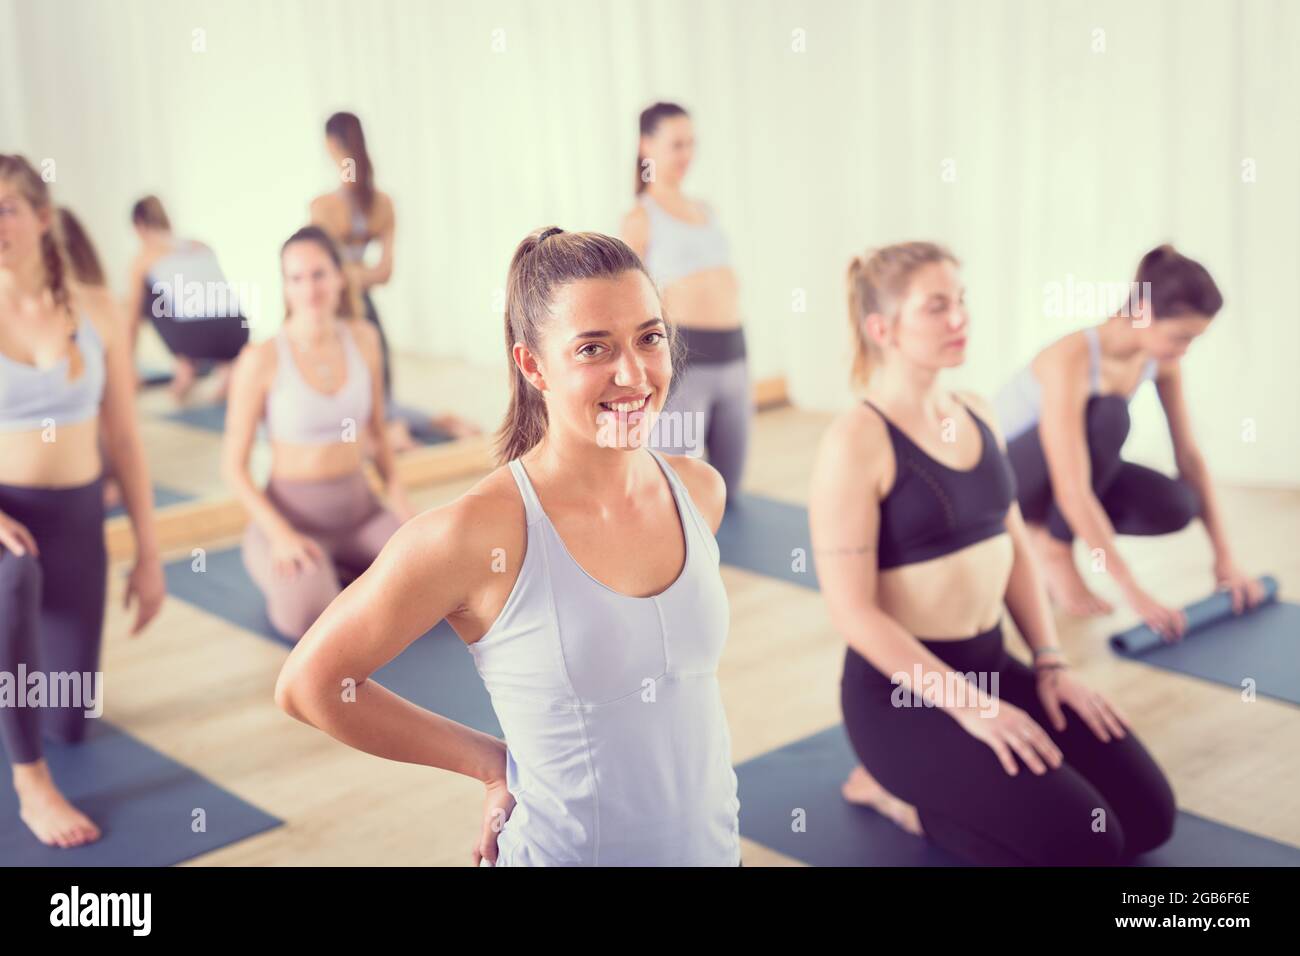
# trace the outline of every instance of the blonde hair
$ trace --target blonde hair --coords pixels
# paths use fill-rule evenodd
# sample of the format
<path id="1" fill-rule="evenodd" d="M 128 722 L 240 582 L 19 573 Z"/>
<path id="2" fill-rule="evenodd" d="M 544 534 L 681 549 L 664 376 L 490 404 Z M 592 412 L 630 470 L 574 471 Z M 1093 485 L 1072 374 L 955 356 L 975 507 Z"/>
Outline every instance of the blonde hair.
<path id="1" fill-rule="evenodd" d="M 518 244 L 511 261 L 506 284 L 504 334 L 507 358 L 510 369 L 510 400 L 506 416 L 496 435 L 495 451 L 498 464 L 519 458 L 543 439 L 548 427 L 547 409 L 539 391 L 527 380 L 513 358 L 513 345 L 520 341 L 535 353 L 540 352 L 543 325 L 550 313 L 551 304 L 558 290 L 567 283 L 584 279 L 612 277 L 633 269 L 650 277 L 638 255 L 622 240 L 595 232 L 568 232 L 553 226 L 533 231 Z M 670 356 L 675 355 L 681 341 L 665 315 Z"/>
<path id="2" fill-rule="evenodd" d="M 913 275 L 921 267 L 931 263 L 947 261 L 958 267 L 961 263 L 947 248 L 939 244 L 925 241 L 912 241 L 872 249 L 863 257 L 854 257 L 848 266 L 847 275 L 849 317 L 855 348 L 851 377 L 854 386 L 865 387 L 873 371 L 873 365 L 883 357 L 879 347 L 866 333 L 865 323 L 868 316 L 875 313 L 895 317 Z"/>

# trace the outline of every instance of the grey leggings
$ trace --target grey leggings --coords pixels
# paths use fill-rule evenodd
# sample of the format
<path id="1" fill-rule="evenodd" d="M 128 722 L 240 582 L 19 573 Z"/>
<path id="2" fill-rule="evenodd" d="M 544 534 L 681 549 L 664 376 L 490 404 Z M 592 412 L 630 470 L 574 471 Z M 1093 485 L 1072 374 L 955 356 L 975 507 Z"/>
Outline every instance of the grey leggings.
<path id="1" fill-rule="evenodd" d="M 98 678 L 107 584 L 107 556 L 105 541 L 102 477 L 87 484 L 66 488 L 40 488 L 0 484 L 0 511 L 26 527 L 36 541 L 40 555 L 19 555 L 0 545 L 0 667 L 19 694 L 32 687 L 32 674 L 44 673 L 48 688 L 76 686 L 65 681 L 74 680 L 83 687 L 83 695 L 70 706 L 52 706 L 60 701 L 48 699 L 39 707 L 12 706 L 0 699 L 0 736 L 12 764 L 28 764 L 43 758 L 42 735 L 63 743 L 81 742 L 88 728 L 86 712 L 92 705 L 86 694 L 103 687 Z M 20 667 L 28 678 L 19 685 Z"/>
<path id="2" fill-rule="evenodd" d="M 660 420 L 656 427 L 653 443 L 656 449 L 668 454 L 691 454 L 698 457 L 706 448 L 708 460 L 721 474 L 727 484 L 729 504 L 739 491 L 750 433 L 753 399 L 747 359 L 742 357 L 719 363 L 694 361 L 674 376 Z"/>
<path id="3" fill-rule="evenodd" d="M 269 500 L 297 531 L 313 539 L 325 554 L 325 561 L 283 578 L 273 571 L 271 541 L 257 523 L 250 523 L 243 539 L 242 556 L 246 570 L 266 597 L 268 619 L 279 633 L 293 642 L 301 638 L 342 589 L 340 570 L 354 577 L 364 572 L 402 522 L 382 504 L 370 488 L 362 471 L 338 478 L 308 481 L 288 481 L 271 478 L 264 490 Z"/>

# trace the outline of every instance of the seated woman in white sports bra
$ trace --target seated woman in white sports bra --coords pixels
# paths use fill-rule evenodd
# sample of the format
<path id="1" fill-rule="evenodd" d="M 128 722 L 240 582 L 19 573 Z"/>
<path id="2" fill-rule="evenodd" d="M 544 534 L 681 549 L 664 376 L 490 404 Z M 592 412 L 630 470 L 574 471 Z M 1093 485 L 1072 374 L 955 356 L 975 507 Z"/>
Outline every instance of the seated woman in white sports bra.
<path id="1" fill-rule="evenodd" d="M 370 568 L 322 614 L 287 660 L 276 687 L 276 703 L 290 714 L 367 753 L 473 776 L 486 787 L 481 832 L 474 837 L 471 857 L 475 865 L 739 865 L 738 784 L 716 672 L 730 623 L 715 534 L 725 503 L 725 487 L 714 467 L 691 457 L 666 457 L 645 443 L 672 380 L 671 337 L 655 288 L 633 250 L 615 238 L 552 228 L 530 234 L 515 251 L 507 282 L 505 317 L 513 393 L 498 445 L 499 467 L 454 502 L 416 516 L 396 533 Z M 444 618 L 468 646 L 504 732 L 504 741 L 410 704 L 367 678 Z M 345 676 L 357 680 L 355 703 L 342 703 L 337 690 Z"/>
<path id="2" fill-rule="evenodd" d="M 1195 444 L 1184 399 L 1180 359 L 1222 306 L 1222 296 L 1203 266 L 1165 245 L 1147 253 L 1137 269 L 1134 298 L 1101 324 L 1067 335 L 1043 350 L 1002 388 L 994 401 L 1017 482 L 1019 503 L 1034 540 L 1052 598 L 1069 613 L 1081 616 L 1110 613 L 1113 608 L 1088 588 L 1073 561 L 1072 544 L 1076 534 L 1105 559 L 1101 567 L 1116 581 L 1129 605 L 1155 630 L 1170 639 L 1180 636 L 1187 626 L 1182 612 L 1162 604 L 1140 586 L 1114 545 L 1117 534 L 1154 535 L 1178 531 L 1199 515 L 1211 539 L 1215 554 L 1214 575 L 1219 585 L 1232 591 L 1236 611 L 1262 600 L 1262 587 L 1238 568 L 1231 552 L 1209 473 Z M 1145 381 L 1155 381 L 1172 436 L 1180 477 L 1174 478 L 1119 457 L 1129 430 L 1128 400 Z"/>
<path id="3" fill-rule="evenodd" d="M 325 231 L 308 225 L 289 238 L 280 251 L 286 302 L 285 323 L 273 338 L 246 347 L 238 359 L 232 380 L 223 449 L 223 473 L 252 518 L 246 529 L 241 552 L 245 568 L 266 599 L 267 617 L 285 640 L 296 641 L 342 589 L 345 576 L 362 572 L 401 523 L 413 514 L 383 435 L 380 350 L 375 331 L 352 312 L 340 255 Z M 247 466 L 258 423 L 264 421 L 271 451 L 270 476 L 264 488 L 254 486 Z M 363 466 L 368 456 L 362 438 L 370 435 L 377 469 L 385 485 L 387 507 L 372 490 Z"/>

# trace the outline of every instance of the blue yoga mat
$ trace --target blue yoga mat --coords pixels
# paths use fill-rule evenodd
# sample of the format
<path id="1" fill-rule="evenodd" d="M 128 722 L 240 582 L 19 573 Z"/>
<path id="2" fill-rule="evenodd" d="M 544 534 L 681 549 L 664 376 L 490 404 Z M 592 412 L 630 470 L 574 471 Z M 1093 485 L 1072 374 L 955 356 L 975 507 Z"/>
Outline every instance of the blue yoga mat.
<path id="1" fill-rule="evenodd" d="M 166 413 L 163 417 L 171 421 L 192 427 L 214 432 L 219 434 L 225 431 L 225 421 L 226 405 L 223 403 L 204 404 L 189 406 Z"/>
<path id="2" fill-rule="evenodd" d="M 1237 616 L 1232 613 L 1231 596 L 1223 590 L 1186 607 L 1187 629 L 1182 639 L 1168 644 L 1145 623 L 1110 637 L 1110 646 L 1117 653 L 1134 660 L 1239 689 L 1252 680 L 1256 693 L 1300 705 L 1300 606 L 1277 600 L 1278 583 L 1271 575 L 1259 579 L 1266 592 L 1266 602 Z"/>
<path id="3" fill-rule="evenodd" d="M 812 554 L 807 512 L 804 507 L 742 492 L 731 496 L 716 536 L 723 563 L 816 590 L 818 585 Z"/>
<path id="4" fill-rule="evenodd" d="M 92 720 L 86 739 L 79 745 L 46 743 L 45 752 L 52 775 L 69 800 L 90 816 L 103 831 L 99 840 L 85 846 L 66 849 L 44 846 L 18 818 L 18 800 L 11 786 L 0 787 L 0 864 L 11 866 L 165 866 L 175 864 L 279 826 L 282 822 L 103 720 Z M 197 824 L 195 810 L 203 811 Z"/>
<path id="5" fill-rule="evenodd" d="M 193 500 L 195 496 L 156 484 L 153 488 L 154 495 L 153 504 L 156 509 L 183 502 Z M 128 514 L 124 504 L 118 504 L 105 512 L 105 517 L 110 518 Z"/>
<path id="6" fill-rule="evenodd" d="M 470 651 L 444 620 L 373 675 L 379 684 L 418 705 L 486 733 L 502 735 L 490 698 L 477 672 Z M 164 567 L 169 595 L 197 606 L 237 626 L 291 648 L 293 643 L 277 634 L 265 615 L 265 600 L 245 570 L 238 547 L 207 552 L 205 572 L 195 572 L 189 559 L 167 563 Z"/>
<path id="7" fill-rule="evenodd" d="M 741 834 L 789 857 L 817 866 L 960 866 L 965 864 L 924 838 L 912 836 L 876 812 L 844 801 L 839 788 L 857 762 L 842 725 L 838 725 L 738 765 Z M 1165 845 L 1137 860 L 1137 866 L 1300 866 L 1300 849 L 1180 811 L 1173 836 Z"/>

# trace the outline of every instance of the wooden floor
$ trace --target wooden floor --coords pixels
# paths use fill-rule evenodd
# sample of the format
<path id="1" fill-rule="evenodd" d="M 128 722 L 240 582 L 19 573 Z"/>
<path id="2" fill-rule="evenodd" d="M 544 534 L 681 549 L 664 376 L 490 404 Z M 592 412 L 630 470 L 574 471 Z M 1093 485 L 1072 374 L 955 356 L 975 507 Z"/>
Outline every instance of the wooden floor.
<path id="1" fill-rule="evenodd" d="M 190 861 L 190 865 L 467 865 L 480 828 L 482 785 L 443 771 L 390 762 L 354 751 L 279 712 L 271 697 L 285 649 L 173 598 L 144 636 L 128 640 L 121 604 L 123 565 L 112 571 L 105 651 L 106 717 L 148 744 L 287 822 L 282 826 Z M 1060 623 L 1063 643 L 1085 678 L 1119 702 L 1170 777 L 1182 808 L 1273 839 L 1300 845 L 1300 708 L 1263 699 L 1245 704 L 1233 690 L 1117 659 L 1104 647 L 1105 636 L 1133 620 L 1119 613 L 1110 620 Z M 723 566 L 733 619 L 720 675 L 737 763 L 840 722 L 837 682 L 844 649 L 816 592 Z M 1275 573 L 1293 601 L 1300 578 L 1300 493 L 1223 488 L 1223 500 L 1241 559 L 1250 571 Z M 805 505 L 812 451 L 829 417 L 786 407 L 758 415 L 745 489 Z M 1211 589 L 1209 546 L 1199 527 L 1160 540 L 1124 539 L 1125 554 L 1159 597 L 1178 604 L 1201 597 Z M 475 482 L 469 478 L 413 493 L 414 503 L 427 508 L 449 501 Z M 746 840 L 745 865 L 800 865 Z"/>

